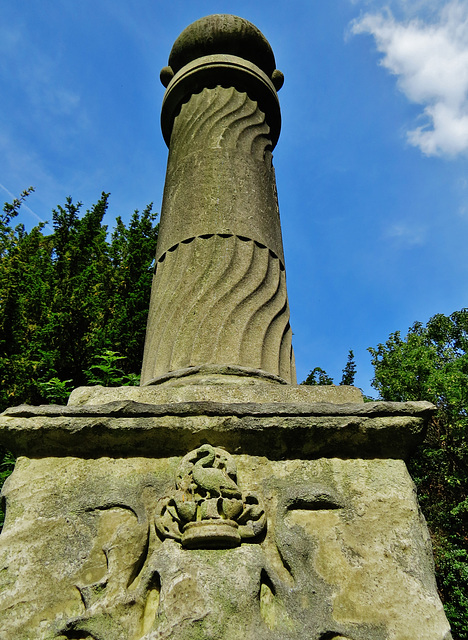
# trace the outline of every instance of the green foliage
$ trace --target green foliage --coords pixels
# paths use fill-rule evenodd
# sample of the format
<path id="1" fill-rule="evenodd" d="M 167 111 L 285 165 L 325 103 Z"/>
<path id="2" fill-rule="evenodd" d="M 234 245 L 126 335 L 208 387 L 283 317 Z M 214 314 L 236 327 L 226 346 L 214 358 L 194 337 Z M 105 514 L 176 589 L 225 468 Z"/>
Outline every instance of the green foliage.
<path id="1" fill-rule="evenodd" d="M 62 405 L 67 403 L 68 398 L 73 388 L 71 384 L 73 380 L 67 380 L 63 381 L 56 377 L 54 377 L 47 381 L 38 383 L 39 388 L 43 395 L 49 403 Z"/>
<path id="2" fill-rule="evenodd" d="M 7 407 L 23 403 L 50 403 L 65 404 L 72 389 L 83 384 L 100 384 L 108 386 L 140 383 L 137 373 L 141 366 L 157 236 L 156 215 L 149 204 L 141 214 L 135 210 L 127 227 L 119 217 L 110 239 L 102 219 L 108 208 L 109 194 L 103 193 L 97 203 L 80 218 L 82 203 L 74 204 L 71 198 L 52 211 L 53 233 L 45 235 L 46 225 L 42 223 L 27 233 L 21 224 L 13 228 L 10 221 L 19 215 L 21 204 L 34 189 L 30 187 L 11 203 L 5 203 L 0 219 L 0 412 Z M 12 455 L 0 448 L 0 487 L 13 468 L 14 461 Z M 4 516 L 0 508 L 0 522 Z"/>
<path id="3" fill-rule="evenodd" d="M 342 377 L 340 385 L 348 385 L 352 386 L 354 383 L 356 372 L 356 365 L 354 359 L 354 354 L 352 350 L 349 350 L 347 362 L 342 372 Z"/>
<path id="4" fill-rule="evenodd" d="M 461 548 L 457 543 L 450 539 L 438 538 L 438 545 L 434 547 L 436 562 L 436 573 L 444 579 L 439 581 L 441 596 L 445 604 L 445 609 L 452 626 L 454 640 L 465 640 L 468 632 L 468 599 L 467 595 L 468 573 L 468 552 L 466 548 Z"/>
<path id="5" fill-rule="evenodd" d="M 305 380 L 300 384 L 305 385 L 334 385 L 333 379 L 326 373 L 326 371 L 319 367 L 315 367 L 309 374 Z"/>
<path id="6" fill-rule="evenodd" d="M 382 399 L 396 401 L 425 400 L 435 403 L 438 411 L 429 426 L 426 440 L 410 463 L 410 470 L 417 486 L 421 505 L 433 537 L 437 578 L 440 590 L 455 638 L 468 640 L 468 555 L 467 551 L 468 531 L 468 309 L 463 309 L 448 316 L 437 314 L 424 326 L 418 322 L 413 325 L 404 340 L 398 332 L 392 333 L 386 343 L 369 349 L 375 369 L 373 384 Z"/>
<path id="7" fill-rule="evenodd" d="M 325 370 L 320 367 L 315 367 L 301 384 L 304 385 L 333 385 L 334 381 L 332 377 L 329 376 Z M 342 377 L 340 385 L 353 385 L 356 373 L 356 365 L 354 359 L 354 354 L 352 350 L 349 350 L 347 362 L 342 372 Z"/>
<path id="8" fill-rule="evenodd" d="M 125 356 L 120 356 L 117 352 L 106 349 L 103 354 L 96 356 L 98 363 L 91 366 L 85 373 L 89 385 L 102 385 L 107 387 L 122 386 L 134 386 L 139 384 L 140 375 L 132 374 L 127 375 L 116 365 L 120 361 L 125 360 Z"/>
<path id="9" fill-rule="evenodd" d="M 0 489 L 1 489 L 5 481 L 12 472 L 15 464 L 15 459 L 13 455 L 9 452 L 0 447 Z M 0 532 L 2 528 L 4 521 L 4 512 L 3 505 L 0 504 Z"/>
<path id="10" fill-rule="evenodd" d="M 141 365 L 157 236 L 156 216 L 150 204 L 142 213 L 134 212 L 127 227 L 118 216 L 115 228 L 109 239 L 103 217 L 108 210 L 109 194 L 103 193 L 98 202 L 81 217 L 81 203 L 73 203 L 71 198 L 52 211 L 53 233 L 46 235 L 44 223 L 27 232 L 21 224 L 14 229 L 10 225 L 31 188 L 11 204 L 5 204 L 0 219 L 0 411 L 9 406 L 22 403 L 65 402 L 70 389 L 97 380 L 102 384 L 114 384 L 122 375 L 124 384 L 136 383 Z M 109 354 L 114 350 L 120 355 L 119 367 L 111 372 Z"/>
<path id="11" fill-rule="evenodd" d="M 2 213 L 0 213 L 0 258 L 2 258 L 5 252 L 9 250 L 10 245 L 14 243 L 15 231 L 18 235 L 24 233 L 24 228 L 21 224 L 14 230 L 10 225 L 11 220 L 18 215 L 21 205 L 30 194 L 35 191 L 32 186 L 23 191 L 18 199 L 15 198 L 12 203 L 4 202 Z"/>

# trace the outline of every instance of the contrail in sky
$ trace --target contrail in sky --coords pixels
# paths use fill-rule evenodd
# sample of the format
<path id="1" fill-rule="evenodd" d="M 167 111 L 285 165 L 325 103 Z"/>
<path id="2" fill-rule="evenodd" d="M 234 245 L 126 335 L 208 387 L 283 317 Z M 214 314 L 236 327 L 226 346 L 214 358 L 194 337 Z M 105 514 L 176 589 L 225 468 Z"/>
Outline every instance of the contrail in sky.
<path id="1" fill-rule="evenodd" d="M 44 223 L 48 229 L 53 232 L 53 231 L 52 227 L 37 214 L 29 207 L 23 202 L 20 206 L 25 209 L 39 221 Z M 16 196 L 7 189 L 4 185 L 0 183 L 0 188 L 4 190 L 12 200 L 15 199 Z"/>

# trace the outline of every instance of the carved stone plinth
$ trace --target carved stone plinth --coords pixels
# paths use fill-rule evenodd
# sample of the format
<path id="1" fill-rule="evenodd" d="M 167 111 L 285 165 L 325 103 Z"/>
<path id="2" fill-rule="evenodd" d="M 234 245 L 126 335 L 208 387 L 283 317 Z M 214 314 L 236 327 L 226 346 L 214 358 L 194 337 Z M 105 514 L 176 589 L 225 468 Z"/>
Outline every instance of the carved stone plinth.
<path id="1" fill-rule="evenodd" d="M 0 438 L 21 457 L 4 490 L 8 517 L 0 541 L 0 637 L 36 640 L 153 640 L 167 637 L 174 640 L 259 638 L 271 640 L 339 640 L 443 640 L 450 633 L 436 590 L 429 537 L 404 460 L 424 434 L 424 426 L 434 407 L 427 403 L 363 403 L 357 389 L 298 387 L 251 381 L 247 384 L 194 384 L 119 389 L 83 388 L 75 391 L 68 406 L 18 407 L 6 411 L 0 418 Z"/>

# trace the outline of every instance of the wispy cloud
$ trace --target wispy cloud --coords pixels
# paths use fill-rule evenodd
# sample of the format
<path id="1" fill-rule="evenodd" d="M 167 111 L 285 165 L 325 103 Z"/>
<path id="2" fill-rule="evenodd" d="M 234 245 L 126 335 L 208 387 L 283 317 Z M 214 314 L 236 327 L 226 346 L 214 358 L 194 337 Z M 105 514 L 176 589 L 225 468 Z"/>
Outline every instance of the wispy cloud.
<path id="1" fill-rule="evenodd" d="M 385 234 L 386 238 L 396 241 L 401 245 L 412 246 L 421 245 L 425 243 L 426 237 L 426 231 L 423 227 L 414 226 L 404 223 L 394 223 L 386 230 Z"/>
<path id="2" fill-rule="evenodd" d="M 73 130 L 83 130 L 87 127 L 86 107 L 83 103 L 80 93 L 69 76 L 61 54 L 53 55 L 37 42 L 30 30 L 26 28 L 22 31 L 19 24 L 0 24 L 0 78 L 6 91 L 14 95 L 17 103 L 13 120 L 27 118 L 28 124 L 32 124 L 39 129 L 52 126 L 55 128 L 66 122 L 68 128 L 73 122 Z"/>
<path id="3" fill-rule="evenodd" d="M 454 156 L 468 151 L 468 0 L 451 0 L 429 20 L 414 18 L 398 21 L 389 10 L 384 12 L 368 13 L 353 22 L 351 31 L 355 34 L 370 33 L 374 38 L 378 49 L 383 55 L 380 63 L 398 78 L 398 86 L 410 101 L 424 106 L 421 116 L 423 124 L 407 132 L 408 141 L 427 155 L 443 155 Z"/>

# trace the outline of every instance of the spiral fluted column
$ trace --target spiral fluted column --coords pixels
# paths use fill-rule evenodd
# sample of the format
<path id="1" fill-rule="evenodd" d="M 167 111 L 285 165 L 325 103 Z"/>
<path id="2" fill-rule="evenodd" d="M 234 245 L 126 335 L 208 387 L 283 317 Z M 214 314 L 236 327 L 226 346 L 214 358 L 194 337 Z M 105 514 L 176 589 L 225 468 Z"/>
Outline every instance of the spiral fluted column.
<path id="1" fill-rule="evenodd" d="M 271 47 L 258 29 L 243 19 L 227 15 L 214 15 L 193 23 L 177 39 L 170 54 L 169 65 L 162 70 L 161 79 L 167 87 L 162 110 L 162 130 L 169 147 L 169 154 L 142 371 L 142 385 L 156 383 L 183 371 L 208 367 L 211 373 L 251 374 L 295 384 L 295 375 L 280 223 L 272 155 L 280 131 L 280 115 L 277 92 L 282 83 L 282 73 L 276 70 Z"/>

